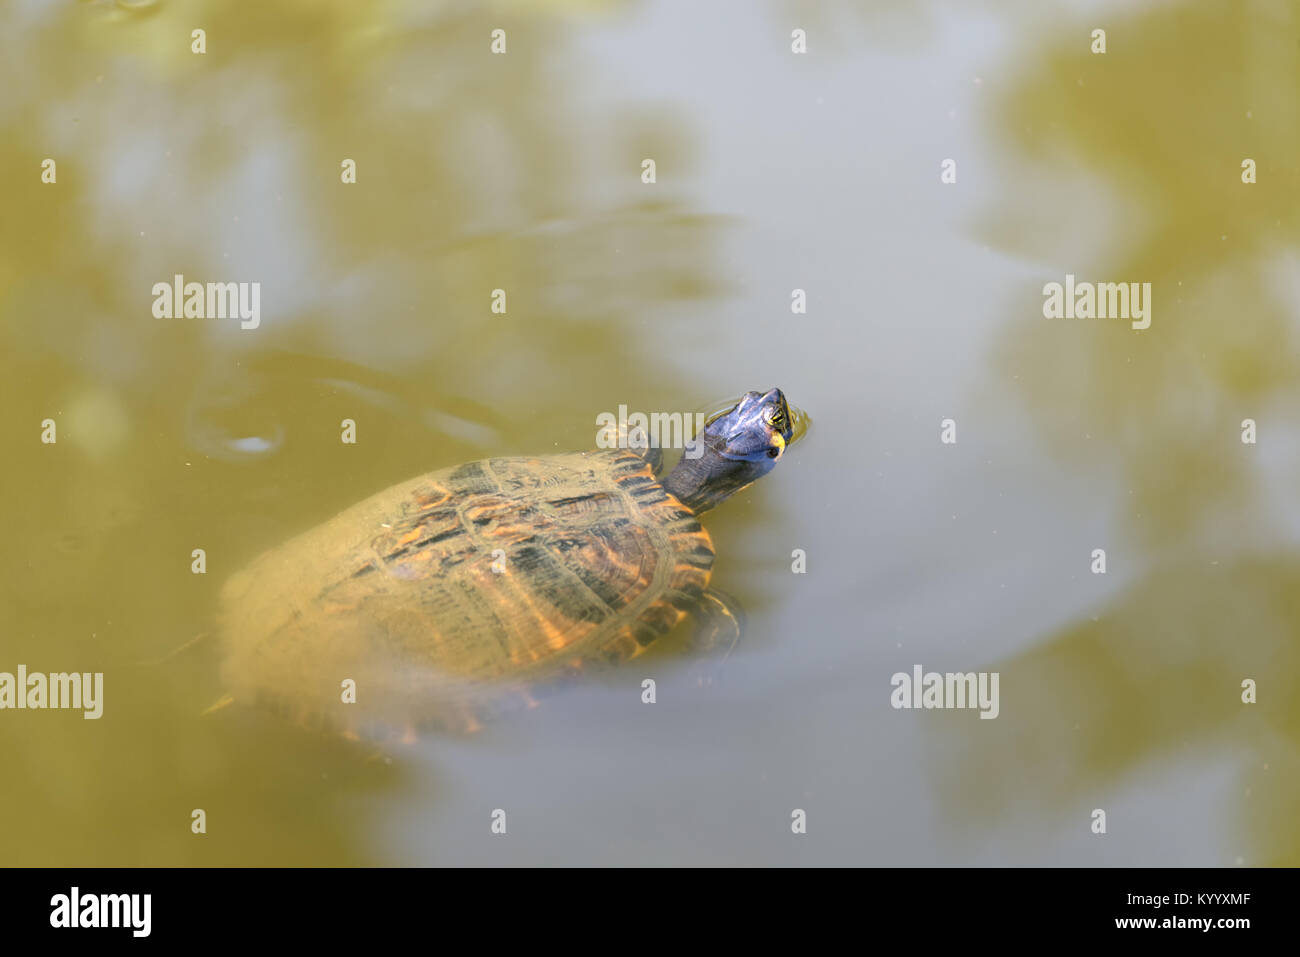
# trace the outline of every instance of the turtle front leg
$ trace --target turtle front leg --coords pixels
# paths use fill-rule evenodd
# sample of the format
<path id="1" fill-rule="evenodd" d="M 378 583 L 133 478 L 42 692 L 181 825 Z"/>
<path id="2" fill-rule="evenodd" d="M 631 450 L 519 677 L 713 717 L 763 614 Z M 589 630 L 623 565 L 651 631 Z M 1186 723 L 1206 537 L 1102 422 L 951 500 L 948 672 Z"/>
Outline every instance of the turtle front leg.
<path id="1" fill-rule="evenodd" d="M 705 592 L 695 615 L 695 627 L 688 644 L 692 654 L 701 659 L 692 670 L 697 684 L 702 686 L 712 684 L 719 678 L 723 664 L 740 639 L 744 626 L 744 614 L 738 602 L 730 596 L 715 589 L 711 589 Z"/>

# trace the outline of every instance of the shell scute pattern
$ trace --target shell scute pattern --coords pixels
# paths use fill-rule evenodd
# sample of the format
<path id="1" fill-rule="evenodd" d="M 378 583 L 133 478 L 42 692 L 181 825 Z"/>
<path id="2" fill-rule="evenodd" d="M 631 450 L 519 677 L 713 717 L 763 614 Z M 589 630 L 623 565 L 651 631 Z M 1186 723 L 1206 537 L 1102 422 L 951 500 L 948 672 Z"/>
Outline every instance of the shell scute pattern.
<path id="1" fill-rule="evenodd" d="M 345 676 L 357 680 L 357 704 L 350 706 L 350 723 L 401 725 L 439 717 L 493 690 L 520 688 L 594 664 L 615 664 L 635 656 L 697 605 L 709 580 L 714 553 L 709 536 L 692 514 L 663 489 L 644 460 L 628 451 L 609 450 L 538 458 L 497 458 L 470 463 L 404 483 L 372 497 L 255 560 L 232 584 L 223 631 L 227 646 L 226 677 L 237 697 L 291 698 L 301 713 L 340 717 L 338 684 Z M 492 569 L 504 555 L 504 574 Z M 294 583 L 311 584 L 306 595 Z"/>

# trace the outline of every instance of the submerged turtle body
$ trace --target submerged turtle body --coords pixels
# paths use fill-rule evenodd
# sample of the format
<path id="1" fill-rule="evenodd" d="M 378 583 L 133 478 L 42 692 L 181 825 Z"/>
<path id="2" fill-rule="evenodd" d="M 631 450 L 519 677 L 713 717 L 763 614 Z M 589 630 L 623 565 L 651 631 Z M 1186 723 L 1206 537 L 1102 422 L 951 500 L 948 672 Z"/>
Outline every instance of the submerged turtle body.
<path id="1" fill-rule="evenodd" d="M 226 679 L 234 697 L 277 702 L 305 718 L 328 715 L 398 726 L 436 717 L 462 723 L 472 720 L 471 696 L 488 686 L 532 684 L 596 662 L 612 664 L 632 658 L 700 602 L 715 558 L 710 538 L 697 519 L 656 480 L 646 459 L 626 450 L 604 450 L 540 458 L 493 458 L 422 476 L 379 493 L 264 555 L 232 579 L 223 593 Z M 343 680 L 356 681 L 356 704 L 343 704 Z"/>
<path id="2" fill-rule="evenodd" d="M 785 397 L 776 389 L 765 394 L 752 392 L 706 427 L 697 450 L 661 482 L 651 470 L 658 454 L 613 449 L 531 458 L 490 458 L 422 476 L 383 491 L 256 559 L 228 582 L 222 597 L 223 677 L 233 700 L 267 703 L 305 723 L 325 723 L 350 733 L 374 736 L 433 723 L 462 728 L 475 726 L 486 706 L 590 666 L 628 661 L 689 613 L 707 606 L 715 619 L 736 627 L 736 618 L 708 587 L 714 556 L 711 540 L 696 516 L 771 469 L 792 434 Z"/>

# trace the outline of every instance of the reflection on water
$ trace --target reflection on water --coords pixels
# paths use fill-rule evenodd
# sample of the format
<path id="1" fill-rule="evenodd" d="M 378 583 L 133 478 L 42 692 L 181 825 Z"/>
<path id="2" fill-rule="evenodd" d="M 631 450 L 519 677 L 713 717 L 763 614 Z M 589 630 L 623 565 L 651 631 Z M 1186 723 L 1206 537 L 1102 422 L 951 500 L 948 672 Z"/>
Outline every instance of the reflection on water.
<path id="1" fill-rule="evenodd" d="M 711 862 L 961 863 L 990 828 L 1025 836 L 996 860 L 1036 863 L 1086 829 L 1087 813 L 1171 762 L 1197 782 L 1228 761 L 1238 778 L 1223 814 L 1159 794 L 1172 835 L 1159 852 L 1207 863 L 1296 862 L 1299 709 L 1287 678 L 1297 667 L 1297 221 L 1300 67 L 1293 2 L 1161 2 L 1107 11 L 1110 53 L 1092 56 L 1085 23 L 1030 2 L 716 4 L 683 15 L 672 3 L 441 4 L 129 2 L 0 6 L 0 182 L 0 381 L 6 383 L 5 545 L 0 545 L 0 669 L 105 671 L 105 717 L 23 711 L 0 714 L 6 863 Z M 200 717 L 221 690 L 209 632 L 221 582 L 255 555 L 393 483 L 467 459 L 590 448 L 600 411 L 708 409 L 716 397 L 777 384 L 819 421 L 774 475 L 706 519 L 718 550 L 715 583 L 742 600 L 750 624 L 718 687 L 694 692 L 666 671 L 658 710 L 626 705 L 642 674 L 611 677 L 470 740 L 432 740 L 388 758 L 236 708 Z M 921 659 L 927 668 L 1002 671 L 1000 718 L 959 724 L 889 710 L 889 675 Z M 1042 320 L 1039 288 L 1064 276 L 1153 283 L 1152 328 Z M 261 282 L 262 325 L 152 318 L 150 287 L 179 273 L 198 281 Z M 1104 540 L 1044 540 L 1043 521 L 1077 514 L 1116 516 Z M 510 841 L 487 844 L 475 817 L 507 801 L 516 815 Z M 1087 554 L 1104 545 L 1114 586 L 1088 590 Z M 961 445 L 936 452 L 934 425 L 957 416 Z M 808 839 L 791 843 L 789 812 L 809 808 Z M 942 157 L 959 157 L 959 186 L 937 183 Z M 793 26 L 810 32 L 806 59 L 786 54 Z M 1244 677 L 1259 680 L 1259 705 L 1238 703 Z M 808 288 L 809 313 L 788 313 L 793 287 Z M 1261 423 L 1257 447 L 1238 441 L 1243 418 Z M 494 27 L 508 30 L 508 56 L 488 52 Z M 38 182 L 44 157 L 58 159 L 57 186 Z M 658 185 L 640 183 L 643 156 L 658 160 Z M 963 233 L 975 203 L 985 211 L 974 243 Z M 206 809 L 209 834 L 190 834 L 191 809 Z M 58 423 L 57 445 L 35 442 L 44 419 Z M 1258 185 L 1239 182 L 1245 156 L 1259 163 Z M 343 419 L 357 422 L 357 445 L 338 442 Z M 203 27 L 208 53 L 190 53 L 190 30 Z M 807 551 L 807 575 L 791 575 L 792 550 Z M 357 184 L 339 183 L 343 159 L 357 162 Z"/>
<path id="2" fill-rule="evenodd" d="M 1153 283 L 1159 314 L 1151 331 L 1136 335 L 1102 325 L 1086 330 L 1062 321 L 1007 328 L 999 367 L 1015 376 L 1049 443 L 1081 465 L 1111 450 L 1131 476 L 1130 517 L 1134 533 L 1149 546 L 1190 545 L 1228 510 L 1236 533 L 1267 534 L 1273 517 L 1257 510 L 1251 488 L 1259 460 L 1233 445 L 1242 418 L 1269 414 L 1276 437 L 1295 424 L 1294 403 L 1281 401 L 1300 385 L 1294 311 L 1293 269 L 1300 228 L 1300 184 L 1294 158 L 1300 143 L 1300 57 L 1293 42 L 1297 8 L 1286 2 L 1249 3 L 1253 16 L 1208 1 L 1155 11 L 1122 24 L 1123 31 L 1144 37 L 1140 50 L 1122 49 L 1097 57 L 1075 44 L 1057 46 L 1010 94 L 1000 130 L 1034 160 L 1100 177 L 1112 192 L 1110 215 L 1129 225 L 1121 235 L 1079 236 L 1096 193 L 1061 196 L 1056 182 L 1036 176 L 998 197 L 1005 210 L 991 230 L 1006 247 L 1042 262 L 1050 278 L 1070 272 Z M 1085 419 L 1100 443 L 1082 446 L 1071 432 L 1051 428 L 1067 416 Z M 1241 162 L 1248 156 L 1269 172 L 1254 187 L 1241 184 Z M 1215 49 L 1216 70 L 1195 70 L 1196 51 Z"/>
<path id="3" fill-rule="evenodd" d="M 5 666 L 106 671 L 106 716 L 94 725 L 59 714 L 16 713 L 0 724 L 8 778 L 26 783 L 0 795 L 0 818 L 25 824 L 6 838 L 6 863 L 351 862 L 376 860 L 379 850 L 347 809 L 357 793 L 400 789 L 401 772 L 380 762 L 360 763 L 354 749 L 240 716 L 198 717 L 217 692 L 214 663 L 202 643 L 159 664 L 145 664 L 208 628 L 220 582 L 254 554 L 393 481 L 480 455 L 589 447 L 596 409 L 633 398 L 655 408 L 680 389 L 663 366 L 646 361 L 632 320 L 653 303 L 712 295 L 708 266 L 714 227 L 678 186 L 649 195 L 619 186 L 627 170 L 596 166 L 576 147 L 603 119 L 561 108 L 572 85 L 560 15 L 495 17 L 428 9 L 424 4 L 9 5 L 4 17 L 3 180 L 8 185 L 0 273 L 4 379 L 19 385 L 9 396 L 19 455 L 1 490 L 11 504 L 0 585 L 5 594 Z M 264 313 L 258 335 L 207 320 L 153 320 L 148 289 L 177 272 L 200 281 L 261 281 Z M 59 443 L 31 455 L 30 426 L 50 416 L 59 424 Z M 672 157 L 682 124 L 662 113 L 656 136 L 661 155 Z M 43 186 L 29 173 L 47 150 L 58 162 L 57 187 Z M 488 56 L 486 37 L 499 24 L 509 28 L 510 55 Z M 209 839 L 189 834 L 190 810 L 208 811 Z M 338 443 L 343 418 L 359 422 L 356 449 Z M 188 37 L 197 24 L 207 31 L 208 53 L 192 55 Z M 357 160 L 357 186 L 339 184 L 343 158 Z M 508 314 L 490 312 L 490 292 L 508 289 Z M 207 550 L 207 575 L 190 574 L 192 549 Z"/>
<path id="4" fill-rule="evenodd" d="M 1270 1 L 1231 6 L 1203 0 L 1108 21 L 1111 37 L 1125 37 L 1102 59 L 1073 37 L 1049 47 L 1007 95 L 1000 127 L 1032 163 L 1100 178 L 1111 195 L 1112 215 L 1129 228 L 1090 234 L 1092 191 L 1064 197 L 1054 178 L 1032 174 L 998 195 L 992 231 L 1005 247 L 1041 262 L 1047 280 L 1069 273 L 1153 283 L 1156 310 L 1151 329 L 1134 334 L 1126 326 L 1045 321 L 1008 323 L 999 347 L 998 370 L 1014 382 L 1043 442 L 1072 469 L 1113 490 L 1123 524 L 1107 548 L 1129 587 L 1082 622 L 1063 627 L 1023 653 L 993 664 L 1016 701 L 1004 723 L 957 736 L 946 793 L 959 819 L 981 827 L 1032 808 L 1078 826 L 1116 783 L 1142 767 L 1178 760 L 1207 765 L 1220 755 L 1240 770 L 1228 827 L 1244 842 L 1236 859 L 1255 864 L 1295 863 L 1300 856 L 1300 834 L 1292 798 L 1300 791 L 1300 705 L 1292 677 L 1300 663 L 1300 593 L 1295 450 L 1300 433 L 1300 345 L 1297 341 L 1295 266 L 1300 233 L 1300 55 L 1296 4 Z M 1241 443 L 1242 421 L 1251 417 L 1263 431 L 1258 447 Z M 991 785 L 983 791 L 954 787 L 957 778 L 976 771 Z M 1246 156 L 1269 174 L 1246 186 L 1239 176 Z M 1259 683 L 1259 705 L 1242 705 L 1242 680 Z M 1070 545 L 1087 561 L 1095 542 Z M 1132 820 L 1111 824 L 1120 833 L 1135 831 Z M 1016 306 L 1031 317 L 1041 300 Z"/>
<path id="5" fill-rule="evenodd" d="M 1176 562 L 1139 580 L 1126 594 L 1091 619 L 1061 630 L 1042 645 L 997 665 L 1004 688 L 1015 689 L 1015 706 L 1005 705 L 1007 721 L 963 736 L 939 767 L 958 819 L 979 827 L 1027 808 L 1070 819 L 1085 829 L 1091 812 L 1117 782 L 1150 764 L 1194 758 L 1210 750 L 1231 760 L 1240 773 L 1231 808 L 1244 862 L 1257 865 L 1294 863 L 1298 850 L 1294 807 L 1283 796 L 1296 794 L 1298 704 L 1291 675 L 1300 664 L 1297 624 L 1300 619 L 1300 555 L 1265 556 L 1213 565 L 1209 560 Z M 1241 681 L 1249 677 L 1257 683 L 1262 706 L 1243 706 Z M 1142 825 L 1111 812 L 1111 832 L 1130 835 Z M 960 780 L 978 770 L 986 786 L 978 791 L 961 787 Z"/>

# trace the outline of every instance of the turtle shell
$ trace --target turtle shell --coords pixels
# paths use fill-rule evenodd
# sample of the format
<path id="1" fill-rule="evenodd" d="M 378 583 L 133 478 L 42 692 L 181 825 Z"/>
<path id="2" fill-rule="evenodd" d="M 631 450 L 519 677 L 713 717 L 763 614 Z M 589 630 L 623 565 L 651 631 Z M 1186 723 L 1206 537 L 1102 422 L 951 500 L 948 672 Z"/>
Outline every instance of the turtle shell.
<path id="1" fill-rule="evenodd" d="M 633 658 L 697 605 L 709 580 L 714 554 L 709 535 L 685 506 L 663 489 L 645 460 L 632 452 L 611 449 L 538 458 L 493 458 L 435 472 L 389 488 L 254 560 L 228 582 L 222 596 L 223 677 L 235 700 L 258 700 L 305 721 L 318 720 L 360 734 L 432 723 L 473 726 L 487 704 L 594 664 L 611 665 Z"/>

